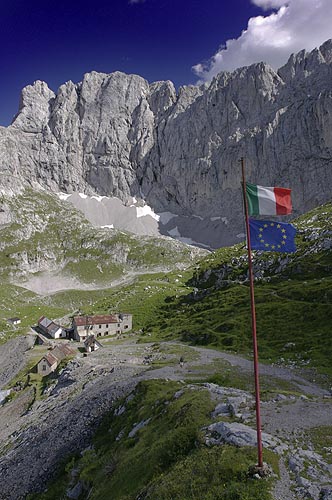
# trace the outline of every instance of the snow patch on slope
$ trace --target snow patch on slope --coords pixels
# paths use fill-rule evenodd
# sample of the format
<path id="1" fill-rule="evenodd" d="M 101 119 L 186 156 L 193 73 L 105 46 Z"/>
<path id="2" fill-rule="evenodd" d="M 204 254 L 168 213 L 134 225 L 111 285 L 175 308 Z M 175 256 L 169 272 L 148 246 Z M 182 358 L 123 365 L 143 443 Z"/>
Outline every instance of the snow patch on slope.
<path id="1" fill-rule="evenodd" d="M 166 236 L 174 238 L 186 244 L 210 249 L 218 247 L 217 242 L 222 234 L 228 222 L 226 218 L 221 216 L 216 217 L 204 218 L 199 215 L 180 215 L 169 212 L 156 213 L 144 200 L 133 197 L 124 203 L 119 198 L 94 195 L 90 196 L 83 193 L 58 193 L 59 199 L 72 203 L 76 209 L 80 210 L 92 225 L 109 230 L 113 229 L 130 232 L 137 235 L 148 236 Z"/>

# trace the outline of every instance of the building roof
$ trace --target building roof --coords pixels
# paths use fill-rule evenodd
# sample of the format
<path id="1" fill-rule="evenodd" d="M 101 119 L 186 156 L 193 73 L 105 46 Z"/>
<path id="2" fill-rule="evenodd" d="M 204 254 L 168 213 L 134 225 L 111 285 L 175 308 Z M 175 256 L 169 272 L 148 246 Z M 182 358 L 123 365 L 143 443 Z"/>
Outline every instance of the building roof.
<path id="1" fill-rule="evenodd" d="M 87 348 L 88 347 L 95 345 L 99 347 L 103 347 L 102 346 L 96 339 L 94 335 L 89 335 L 85 341 L 84 340 L 84 344 Z"/>
<path id="2" fill-rule="evenodd" d="M 54 336 L 57 331 L 62 328 L 61 326 L 56 324 L 51 320 L 43 316 L 38 320 L 38 325 L 43 327 L 49 334 Z"/>
<path id="3" fill-rule="evenodd" d="M 75 354 L 75 352 L 69 345 L 65 344 L 58 344 L 57 346 L 52 349 L 51 353 L 55 356 L 60 360 L 61 360 L 65 357 L 70 356 Z"/>
<path id="4" fill-rule="evenodd" d="M 74 355 L 75 353 L 75 349 L 71 348 L 68 344 L 59 344 L 57 347 L 67 356 Z"/>
<path id="5" fill-rule="evenodd" d="M 39 326 L 43 326 L 44 328 L 48 328 L 52 322 L 52 321 L 47 318 L 43 316 L 40 319 L 39 317 L 38 324 Z"/>
<path id="6" fill-rule="evenodd" d="M 21 320 L 21 319 L 17 317 L 12 317 L 14 318 L 8 318 L 7 321 L 11 323 L 20 322 Z"/>
<path id="7" fill-rule="evenodd" d="M 50 352 L 49 352 L 39 361 L 41 362 L 42 360 L 46 360 L 49 365 L 50 367 L 59 361 L 56 356 L 55 356 Z"/>
<path id="8" fill-rule="evenodd" d="M 52 334 L 55 335 L 56 331 L 57 333 L 59 329 L 62 330 L 61 326 L 57 325 L 56 324 L 52 322 L 49 326 L 48 328 L 47 326 L 47 330 L 52 336 Z"/>
<path id="9" fill-rule="evenodd" d="M 118 317 L 114 315 L 97 315 L 93 316 L 78 316 L 74 317 L 74 323 L 78 326 L 84 326 L 100 324 L 105 324 L 118 323 L 119 321 Z"/>

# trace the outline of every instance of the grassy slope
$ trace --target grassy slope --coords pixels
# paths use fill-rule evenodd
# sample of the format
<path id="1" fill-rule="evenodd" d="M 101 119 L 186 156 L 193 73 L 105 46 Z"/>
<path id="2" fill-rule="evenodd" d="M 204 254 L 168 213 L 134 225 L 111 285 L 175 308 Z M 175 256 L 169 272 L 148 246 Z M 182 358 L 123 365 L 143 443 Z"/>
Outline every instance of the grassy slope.
<path id="1" fill-rule="evenodd" d="M 128 233 L 93 228 L 70 204 L 60 201 L 57 196 L 28 189 L 17 197 L 0 197 L 0 209 L 11 216 L 9 222 L 0 226 L 0 276 L 3 286 L 0 292 L 0 306 L 2 313 L 0 317 L 0 342 L 24 332 L 35 323 L 42 314 L 56 319 L 79 309 L 93 309 L 96 301 L 107 295 L 107 287 L 112 285 L 113 281 L 123 277 L 132 272 L 152 272 L 161 268 L 168 269 L 189 265 L 197 257 L 190 247 L 169 239 L 146 237 L 136 237 Z M 105 287 L 105 290 L 70 290 L 47 297 L 40 296 L 17 285 L 32 277 L 37 277 L 44 271 L 56 272 L 61 276 L 78 279 L 82 283 L 97 287 Z M 6 323 L 6 317 L 19 316 L 23 323 L 18 327 L 14 328 Z"/>
<path id="2" fill-rule="evenodd" d="M 113 279 L 121 276 L 124 271 L 141 269 L 146 270 L 156 267 L 167 267 L 188 264 L 192 261 L 192 252 L 190 248 L 172 240 L 149 237 L 136 237 L 131 234 L 118 231 L 93 228 L 71 204 L 61 201 L 54 195 L 44 192 L 37 192 L 27 188 L 22 195 L 0 199 L 0 206 L 11 214 L 11 222 L 1 227 L 0 232 L 1 242 L 0 261 L 2 278 L 20 276 L 24 268 L 57 269 L 67 272 L 87 283 L 107 284 Z"/>
<path id="3" fill-rule="evenodd" d="M 256 253 L 254 259 L 255 273 L 261 277 L 256 279 L 255 290 L 259 351 L 261 360 L 295 364 L 299 366 L 313 366 L 323 373 L 332 375 L 331 363 L 332 347 L 330 328 L 332 321 L 332 252 L 329 247 L 332 231 L 332 205 L 328 204 L 295 221 L 299 231 L 297 238 L 297 252 L 293 254 Z M 244 244 L 229 248 L 221 249 L 200 261 L 199 265 L 185 273 L 164 276 L 159 283 L 153 278 L 144 277 L 132 287 L 124 287 L 114 295 L 109 295 L 95 305 L 102 309 L 107 307 L 133 311 L 135 316 L 135 329 L 143 328 L 148 340 L 168 339 L 175 338 L 245 354 L 249 354 L 252 348 L 251 335 L 250 297 L 247 279 L 247 262 Z M 162 291 L 162 280 L 176 286 L 170 294 L 170 289 Z"/>
<path id="4" fill-rule="evenodd" d="M 136 498 L 156 500 L 241 500 L 251 499 L 262 500 L 270 500 L 271 481 L 259 482 L 248 477 L 248 468 L 256 462 L 256 449 L 239 449 L 229 446 L 207 448 L 204 444 L 202 427 L 211 423 L 210 413 L 214 406 L 207 391 L 200 386 L 188 387 L 180 383 L 161 381 L 141 382 L 135 392 L 134 398 L 126 401 L 120 402 L 115 410 L 105 418 L 94 439 L 94 448 L 86 452 L 82 458 L 77 457 L 68 462 L 59 480 L 52 484 L 46 493 L 30 498 L 53 500 L 60 498 L 69 484 L 70 474 L 66 474 L 73 468 L 77 468 L 81 480 L 85 483 L 91 499 L 108 500 L 111 492 L 113 500 L 132 500 Z M 146 423 L 133 437 L 128 436 L 138 422 Z M 267 451 L 266 457 L 277 471 L 276 457 Z"/>

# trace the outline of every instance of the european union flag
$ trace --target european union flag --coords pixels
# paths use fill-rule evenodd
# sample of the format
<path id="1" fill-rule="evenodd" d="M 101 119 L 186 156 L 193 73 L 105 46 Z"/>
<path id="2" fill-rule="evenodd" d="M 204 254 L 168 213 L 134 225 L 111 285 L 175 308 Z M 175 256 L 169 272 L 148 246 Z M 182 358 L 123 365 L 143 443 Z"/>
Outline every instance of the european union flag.
<path id="1" fill-rule="evenodd" d="M 296 252 L 295 239 L 296 229 L 292 224 L 263 220 L 250 219 L 249 220 L 251 247 L 252 250 L 257 250 L 281 252 Z"/>

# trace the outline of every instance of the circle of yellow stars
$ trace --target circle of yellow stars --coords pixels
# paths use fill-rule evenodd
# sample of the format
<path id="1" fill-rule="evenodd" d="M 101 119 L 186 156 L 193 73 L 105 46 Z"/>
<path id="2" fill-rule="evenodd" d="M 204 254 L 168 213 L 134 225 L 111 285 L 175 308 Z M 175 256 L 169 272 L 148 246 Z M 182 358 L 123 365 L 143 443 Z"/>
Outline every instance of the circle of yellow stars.
<path id="1" fill-rule="evenodd" d="M 286 233 L 286 229 L 282 228 L 281 224 L 280 224 L 272 222 L 270 224 L 266 223 L 262 226 L 264 227 L 259 228 L 259 238 L 260 243 L 264 244 L 265 247 L 270 249 L 273 250 L 281 249 L 286 243 L 287 237 Z M 269 227 L 275 227 L 280 230 L 282 238 L 279 244 L 273 244 L 267 243 L 264 239 L 264 229 L 266 229 Z"/>

